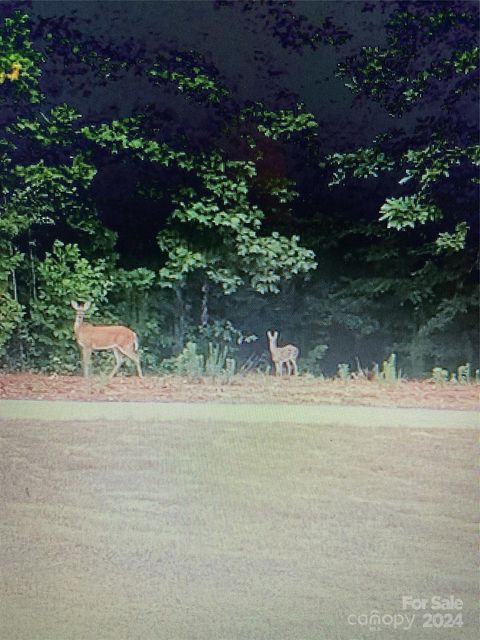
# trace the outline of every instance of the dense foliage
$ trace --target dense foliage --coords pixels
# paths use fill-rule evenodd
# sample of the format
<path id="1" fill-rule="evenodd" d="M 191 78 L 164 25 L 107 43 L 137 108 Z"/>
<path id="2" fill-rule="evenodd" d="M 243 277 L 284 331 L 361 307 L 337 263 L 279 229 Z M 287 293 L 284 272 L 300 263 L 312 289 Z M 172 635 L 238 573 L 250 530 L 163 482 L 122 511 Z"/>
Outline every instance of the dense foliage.
<path id="1" fill-rule="evenodd" d="M 92 300 L 91 321 L 128 323 L 139 333 L 146 371 L 188 370 L 230 373 L 267 364 L 265 330 L 277 328 L 283 339 L 300 346 L 304 371 L 335 373 L 338 363 L 367 366 L 395 351 L 404 373 L 421 375 L 436 367 L 478 366 L 476 262 L 479 157 L 477 112 L 478 52 L 478 6 L 468 2 L 363 4 L 362 12 L 377 11 L 384 35 L 383 44 L 371 45 L 368 30 L 356 34 L 327 13 L 343 3 L 321 3 L 322 19 L 302 16 L 303 2 L 212 2 L 214 16 L 256 38 L 255 65 L 245 72 L 264 80 L 262 88 L 239 85 L 210 51 L 192 47 L 179 28 L 176 39 L 160 45 L 144 30 L 136 30 L 127 41 L 114 30 L 113 21 L 132 10 L 125 3 L 95 8 L 95 20 L 77 15 L 72 3 L 64 16 L 23 1 L 0 6 L 0 166 L 0 349 L 3 367 L 75 372 L 79 360 L 73 336 L 70 299 Z M 356 130 L 355 110 L 373 102 L 388 115 L 367 144 L 331 135 L 336 126 L 288 86 L 267 51 L 287 52 L 289 69 L 303 55 L 317 56 L 328 50 L 336 52 L 336 74 L 354 95 L 353 111 L 346 114 L 346 129 Z M 265 28 L 259 34 L 253 26 L 261 21 Z"/>

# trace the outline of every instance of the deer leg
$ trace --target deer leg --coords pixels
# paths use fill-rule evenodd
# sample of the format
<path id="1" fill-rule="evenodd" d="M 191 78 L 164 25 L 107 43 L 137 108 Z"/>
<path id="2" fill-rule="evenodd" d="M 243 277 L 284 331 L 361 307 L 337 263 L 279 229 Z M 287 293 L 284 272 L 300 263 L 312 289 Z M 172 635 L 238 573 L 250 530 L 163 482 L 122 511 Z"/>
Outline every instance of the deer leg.
<path id="1" fill-rule="evenodd" d="M 131 358 L 135 365 L 137 370 L 138 377 L 142 378 L 143 376 L 143 374 L 141 368 L 139 355 L 135 353 L 135 354 L 132 355 Z"/>
<path id="2" fill-rule="evenodd" d="M 290 361 L 286 361 L 286 365 L 287 375 L 290 376 L 292 372 L 291 367 L 291 363 Z"/>
<path id="3" fill-rule="evenodd" d="M 91 357 L 91 350 L 84 347 L 82 350 L 83 371 L 85 379 L 86 378 L 88 378 L 89 370 L 89 365 Z"/>
<path id="4" fill-rule="evenodd" d="M 137 371 L 137 373 L 139 377 L 143 377 L 143 374 L 141 368 L 139 355 L 132 349 L 126 349 L 121 352 L 127 357 L 135 364 Z"/>
<path id="5" fill-rule="evenodd" d="M 276 363 L 275 361 L 276 376 L 282 376 L 282 363 L 277 361 Z"/>
<path id="6" fill-rule="evenodd" d="M 109 377 L 112 378 L 114 377 L 120 368 L 122 364 L 124 359 L 122 355 L 118 349 L 113 347 L 113 351 L 115 358 L 116 363 Z"/>
<path id="7" fill-rule="evenodd" d="M 291 362 L 292 362 L 293 369 L 293 373 L 294 375 L 298 375 L 298 368 L 296 362 L 297 361 L 293 359 Z"/>

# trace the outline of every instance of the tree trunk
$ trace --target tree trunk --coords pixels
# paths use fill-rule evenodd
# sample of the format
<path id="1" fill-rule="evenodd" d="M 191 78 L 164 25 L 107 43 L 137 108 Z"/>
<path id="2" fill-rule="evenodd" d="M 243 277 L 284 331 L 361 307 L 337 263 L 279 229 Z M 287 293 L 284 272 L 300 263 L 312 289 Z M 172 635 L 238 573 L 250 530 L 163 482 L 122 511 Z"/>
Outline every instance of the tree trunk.
<path id="1" fill-rule="evenodd" d="M 209 319 L 208 300 L 209 287 L 207 282 L 203 282 L 202 291 L 201 318 L 200 319 L 202 327 L 207 327 Z"/>
<path id="2" fill-rule="evenodd" d="M 177 305 L 177 319 L 175 323 L 175 327 L 174 331 L 175 335 L 175 340 L 178 353 L 181 353 L 184 347 L 185 323 L 185 306 L 182 289 L 181 287 L 174 287 Z"/>

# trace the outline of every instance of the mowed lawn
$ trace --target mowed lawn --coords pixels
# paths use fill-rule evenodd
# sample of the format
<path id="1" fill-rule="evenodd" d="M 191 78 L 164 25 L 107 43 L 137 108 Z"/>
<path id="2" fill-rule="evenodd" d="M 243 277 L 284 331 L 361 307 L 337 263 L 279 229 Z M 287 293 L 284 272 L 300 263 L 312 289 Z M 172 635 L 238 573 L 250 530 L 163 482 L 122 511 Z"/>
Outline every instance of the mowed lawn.
<path id="1" fill-rule="evenodd" d="M 469 639 L 477 638 L 477 569 L 476 422 L 475 413 L 392 409 L 232 405 L 163 405 L 55 403 L 0 403 L 0 433 L 2 488 L 0 606 L 0 640 L 353 640 L 362 638 Z M 450 597 L 461 599 L 462 627 L 423 628 L 430 605 L 419 611 L 402 609 L 402 597 Z M 374 611 L 384 618 L 376 631 L 360 623 Z M 408 618 L 396 630 L 390 620 L 407 614 Z"/>

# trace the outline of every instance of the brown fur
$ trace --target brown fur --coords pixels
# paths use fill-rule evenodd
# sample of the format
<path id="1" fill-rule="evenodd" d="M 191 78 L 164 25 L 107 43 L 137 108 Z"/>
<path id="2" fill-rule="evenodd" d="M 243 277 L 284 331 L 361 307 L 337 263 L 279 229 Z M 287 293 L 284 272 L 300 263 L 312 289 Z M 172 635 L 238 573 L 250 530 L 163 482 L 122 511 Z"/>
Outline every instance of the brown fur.
<path id="1" fill-rule="evenodd" d="M 142 374 L 138 352 L 138 339 L 134 331 L 122 325 L 94 325 L 84 322 L 84 315 L 90 306 L 89 301 L 83 304 L 72 301 L 71 304 L 76 312 L 74 327 L 75 336 L 82 353 L 84 376 L 88 378 L 88 370 L 92 352 L 96 350 L 112 350 L 115 357 L 116 363 L 110 375 L 111 378 L 117 373 L 125 357 L 129 358 L 136 366 L 140 378 Z"/>
<path id="2" fill-rule="evenodd" d="M 292 374 L 296 375 L 298 374 L 298 370 L 296 362 L 299 354 L 299 349 L 295 346 L 290 344 L 283 347 L 277 347 L 278 331 L 273 332 L 267 331 L 267 335 L 269 343 L 269 348 L 272 360 L 275 366 L 276 371 L 276 375 L 283 375 L 283 365 L 285 363 L 288 375 Z"/>

